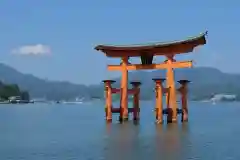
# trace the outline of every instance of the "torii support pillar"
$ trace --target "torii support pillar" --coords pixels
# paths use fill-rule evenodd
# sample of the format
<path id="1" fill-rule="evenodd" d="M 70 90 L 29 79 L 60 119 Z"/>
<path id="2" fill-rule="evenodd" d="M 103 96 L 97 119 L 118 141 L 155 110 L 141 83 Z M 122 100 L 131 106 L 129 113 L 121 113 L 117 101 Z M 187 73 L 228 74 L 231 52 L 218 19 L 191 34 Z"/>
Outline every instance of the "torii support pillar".
<path id="1" fill-rule="evenodd" d="M 106 120 L 107 122 L 111 122 L 112 120 L 112 83 L 116 82 L 113 80 L 104 80 L 103 83 L 104 81 L 105 89 L 105 98 L 106 102 L 105 106 Z"/>
<path id="2" fill-rule="evenodd" d="M 156 98 L 156 104 L 155 108 L 156 118 L 156 123 L 159 124 L 163 123 L 163 104 L 162 100 L 163 94 L 163 88 L 162 83 L 163 83 L 165 79 L 153 79 L 154 82 L 155 80 L 155 86 L 156 84 L 155 88 Z"/>
<path id="3" fill-rule="evenodd" d="M 133 87 L 134 92 L 133 99 L 133 119 L 134 121 L 138 121 L 140 117 L 139 116 L 140 109 L 139 106 L 139 100 L 140 88 L 141 82 L 134 81 L 136 82 L 131 82 L 131 83 Z"/>
<path id="4" fill-rule="evenodd" d="M 181 88 L 180 86 L 179 90 L 181 94 L 182 110 L 182 122 L 187 122 L 188 120 L 188 111 L 187 96 L 188 88 L 187 84 L 191 81 L 185 80 L 181 80 L 177 81 L 181 84 Z"/>

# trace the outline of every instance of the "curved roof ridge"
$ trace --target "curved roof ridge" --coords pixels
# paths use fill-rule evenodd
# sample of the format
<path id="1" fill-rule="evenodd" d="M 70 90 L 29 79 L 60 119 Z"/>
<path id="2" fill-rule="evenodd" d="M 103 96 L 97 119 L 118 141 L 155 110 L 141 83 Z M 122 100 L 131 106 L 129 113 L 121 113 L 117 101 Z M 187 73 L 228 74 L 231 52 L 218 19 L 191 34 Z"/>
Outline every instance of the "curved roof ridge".
<path id="1" fill-rule="evenodd" d="M 101 50 L 105 48 L 106 47 L 111 47 L 112 49 L 112 47 L 116 48 L 121 47 L 119 48 L 124 47 L 122 48 L 131 47 L 146 47 L 153 46 L 151 47 L 164 46 L 174 44 L 181 43 L 185 43 L 199 39 L 207 35 L 208 32 L 206 31 L 204 32 L 203 32 L 196 36 L 192 36 L 187 38 L 183 40 L 177 40 L 162 42 L 156 42 L 141 44 L 142 43 L 136 44 L 125 45 L 121 45 L 105 44 L 99 45 L 94 48 L 97 50 Z"/>

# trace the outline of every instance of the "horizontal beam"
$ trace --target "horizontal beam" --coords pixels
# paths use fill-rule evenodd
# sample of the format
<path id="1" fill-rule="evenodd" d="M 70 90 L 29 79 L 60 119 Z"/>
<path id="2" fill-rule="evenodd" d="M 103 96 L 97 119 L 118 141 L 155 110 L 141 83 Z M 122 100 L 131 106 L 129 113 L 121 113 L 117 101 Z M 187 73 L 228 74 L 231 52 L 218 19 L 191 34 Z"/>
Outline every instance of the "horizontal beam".
<path id="1" fill-rule="evenodd" d="M 159 64 L 152 64 L 148 65 L 136 64 L 131 64 L 127 65 L 127 70 L 143 70 L 160 69 L 167 69 L 168 67 L 175 68 L 191 68 L 193 66 L 192 61 L 181 61 L 177 62 L 172 62 L 172 63 L 169 67 L 169 64 L 165 63 L 166 62 Z M 108 70 L 114 71 L 118 71 L 122 70 L 122 66 L 120 65 L 108 65 Z"/>
<path id="2" fill-rule="evenodd" d="M 120 113 L 121 109 L 121 107 L 117 108 L 111 108 L 111 112 L 114 113 Z M 130 113 L 134 112 L 135 108 L 128 108 L 128 113 Z M 140 112 L 140 108 L 138 108 L 138 112 Z"/>
<path id="3" fill-rule="evenodd" d="M 116 94 L 121 92 L 121 89 L 116 88 L 112 88 L 112 94 Z M 137 93 L 137 90 L 133 89 L 128 89 L 128 94 L 133 94 Z"/>

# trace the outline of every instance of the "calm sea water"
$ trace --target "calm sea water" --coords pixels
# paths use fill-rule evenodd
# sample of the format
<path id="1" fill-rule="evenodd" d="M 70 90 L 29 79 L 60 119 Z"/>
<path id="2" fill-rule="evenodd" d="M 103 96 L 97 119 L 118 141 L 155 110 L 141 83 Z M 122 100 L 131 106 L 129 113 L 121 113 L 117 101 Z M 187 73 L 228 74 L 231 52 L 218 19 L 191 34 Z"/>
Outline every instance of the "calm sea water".
<path id="1" fill-rule="evenodd" d="M 141 102 L 141 120 L 139 125 L 135 125 L 131 122 L 124 124 L 119 124 L 116 122 L 110 125 L 106 125 L 104 118 L 103 102 L 93 104 L 67 105 L 60 104 L 56 105 L 39 104 L 15 105 L 0 105 L 0 160 L 124 160 L 160 160 L 184 160 L 188 159 L 221 160 L 240 160 L 240 154 L 239 146 L 240 142 L 240 103 L 225 103 L 214 105 L 207 103 L 194 102 L 190 103 L 190 120 L 187 124 L 163 125 L 158 126 L 154 124 L 153 102 Z"/>

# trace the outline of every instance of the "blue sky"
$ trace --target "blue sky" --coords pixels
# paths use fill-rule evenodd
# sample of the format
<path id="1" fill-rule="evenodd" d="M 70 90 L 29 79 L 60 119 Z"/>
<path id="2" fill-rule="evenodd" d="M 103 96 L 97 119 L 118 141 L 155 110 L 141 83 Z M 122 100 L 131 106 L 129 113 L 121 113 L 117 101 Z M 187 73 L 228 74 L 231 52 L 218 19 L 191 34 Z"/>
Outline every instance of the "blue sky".
<path id="1" fill-rule="evenodd" d="M 46 78 L 52 80 L 66 80 L 77 83 L 82 83 L 86 84 L 97 83 L 103 79 L 109 78 L 118 75 L 118 73 L 108 72 L 106 68 L 107 63 L 118 62 L 118 60 L 109 60 L 100 52 L 98 52 L 93 49 L 95 45 L 104 43 L 117 44 L 121 44 L 142 43 L 183 39 L 189 36 L 194 36 L 206 30 L 209 32 L 207 39 L 208 44 L 198 49 L 194 53 L 184 56 L 180 59 L 194 59 L 196 66 L 210 66 L 218 68 L 225 72 L 240 73 L 240 65 L 239 61 L 240 57 L 240 44 L 239 40 L 240 34 L 240 1 L 236 0 L 203 0 L 199 1 L 187 0 L 172 0 L 168 1 L 158 0 L 137 0 L 123 0 L 119 1 L 113 0 L 70 0 L 66 1 L 54 0 L 43 0 L 39 1 L 27 0 L 4 0 L 0 2 L 0 17 L 1 21 L 0 30 L 0 46 L 1 62 L 9 65 L 24 73 L 30 73 L 41 78 Z M 36 51 L 36 54 L 24 55 L 19 53 L 27 53 L 32 49 Z M 49 54 L 40 54 L 47 50 Z M 23 48 L 19 52 L 18 48 Z"/>

